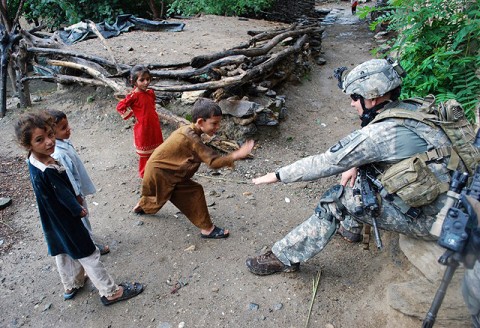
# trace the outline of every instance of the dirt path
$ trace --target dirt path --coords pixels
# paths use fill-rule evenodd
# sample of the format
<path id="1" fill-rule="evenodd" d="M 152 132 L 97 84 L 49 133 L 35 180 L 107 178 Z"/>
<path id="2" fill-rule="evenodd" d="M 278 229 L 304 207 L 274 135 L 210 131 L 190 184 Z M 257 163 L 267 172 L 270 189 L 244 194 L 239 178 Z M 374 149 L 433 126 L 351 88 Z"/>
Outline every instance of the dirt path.
<path id="1" fill-rule="evenodd" d="M 276 92 L 287 96 L 288 118 L 277 128 L 266 127 L 259 129 L 255 159 L 237 163 L 236 171 L 220 170 L 220 176 L 211 176 L 209 170 L 202 166 L 197 179 L 204 187 L 214 222 L 233 231 L 230 239 L 217 241 L 199 239 L 197 230 L 170 203 L 156 215 L 136 216 L 130 211 L 137 200 L 140 182 L 136 175 L 137 159 L 132 148 L 132 132 L 114 110 L 116 104 L 109 91 L 77 87 L 64 91 L 39 93 L 43 100 L 34 105 L 34 110 L 50 107 L 66 111 L 74 130 L 72 140 L 84 161 L 99 192 L 88 199 L 93 229 L 99 237 L 110 245 L 112 252 L 101 259 L 117 281 L 136 280 L 148 284 L 145 292 L 137 298 L 108 308 L 102 307 L 95 288 L 89 283 L 73 301 L 63 302 L 62 289 L 53 259 L 47 256 L 37 212 L 23 161 L 24 154 L 13 142 L 12 125 L 20 110 L 10 110 L 6 118 L 0 121 L 2 167 L 13 168 L 4 175 L 16 173 L 14 181 L 8 180 L 9 187 L 1 191 L 16 189 L 13 205 L 2 211 L 1 220 L 20 233 L 16 242 L 2 236 L 3 253 L 0 258 L 0 281 L 2 289 L 0 296 L 1 327 L 304 327 L 312 294 L 312 278 L 321 270 L 321 281 L 312 311 L 311 327 L 418 327 L 421 321 L 406 317 L 389 308 L 386 301 L 386 287 L 389 283 L 407 280 L 413 271 L 398 248 L 397 236 L 383 233 L 385 251 L 363 250 L 361 245 L 351 245 L 336 236 L 322 253 L 304 265 L 299 273 L 259 277 L 249 273 L 244 264 L 246 257 L 263 251 L 310 215 L 321 193 L 339 178 L 334 177 L 316 182 L 255 187 L 249 180 L 302 157 L 324 151 L 340 138 L 357 127 L 358 119 L 347 98 L 341 93 L 332 77 L 333 69 L 340 66 L 352 67 L 370 58 L 369 50 L 374 47 L 373 36 L 363 21 L 352 25 L 335 24 L 327 27 L 323 42 L 326 65 L 314 67 L 299 85 L 289 85 Z M 272 29 L 276 24 L 267 22 L 208 16 L 188 21 L 186 31 L 175 35 L 154 35 L 150 33 L 127 33 L 110 41 L 125 63 L 130 63 L 138 52 L 145 53 L 139 62 L 155 62 L 158 55 L 162 60 L 228 48 L 246 39 L 246 29 Z M 99 51 L 98 44 L 88 41 L 77 46 Z M 164 136 L 168 135 L 174 127 L 163 125 Z M 348 3 L 340 3 L 340 7 L 348 11 Z"/>

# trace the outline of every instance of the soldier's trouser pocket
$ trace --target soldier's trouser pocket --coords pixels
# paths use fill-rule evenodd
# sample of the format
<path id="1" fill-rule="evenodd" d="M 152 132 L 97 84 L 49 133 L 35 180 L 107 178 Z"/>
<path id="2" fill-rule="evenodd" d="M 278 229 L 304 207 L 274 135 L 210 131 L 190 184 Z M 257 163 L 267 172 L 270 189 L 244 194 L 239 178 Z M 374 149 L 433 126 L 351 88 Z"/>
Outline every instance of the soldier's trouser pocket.
<path id="1" fill-rule="evenodd" d="M 442 184 L 429 168 L 423 160 L 417 157 L 412 157 L 399 162 L 385 171 L 381 178 L 381 182 L 388 193 L 392 194 L 396 193 L 406 204 L 412 207 L 419 207 L 433 202 L 441 192 Z"/>

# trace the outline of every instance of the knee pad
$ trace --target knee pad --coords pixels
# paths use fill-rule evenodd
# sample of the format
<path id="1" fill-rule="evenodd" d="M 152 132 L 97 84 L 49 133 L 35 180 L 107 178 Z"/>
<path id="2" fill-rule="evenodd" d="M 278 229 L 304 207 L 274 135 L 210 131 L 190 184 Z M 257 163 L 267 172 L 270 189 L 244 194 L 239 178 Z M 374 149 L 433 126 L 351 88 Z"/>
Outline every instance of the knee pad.
<path id="1" fill-rule="evenodd" d="M 336 218 L 338 219 L 337 215 L 334 215 L 329 204 L 335 203 L 337 207 L 342 213 L 345 208 L 340 201 L 340 198 L 343 194 L 345 188 L 341 185 L 335 185 L 327 190 L 321 197 L 319 203 L 315 209 L 315 213 L 321 218 L 325 219 L 331 222 Z"/>

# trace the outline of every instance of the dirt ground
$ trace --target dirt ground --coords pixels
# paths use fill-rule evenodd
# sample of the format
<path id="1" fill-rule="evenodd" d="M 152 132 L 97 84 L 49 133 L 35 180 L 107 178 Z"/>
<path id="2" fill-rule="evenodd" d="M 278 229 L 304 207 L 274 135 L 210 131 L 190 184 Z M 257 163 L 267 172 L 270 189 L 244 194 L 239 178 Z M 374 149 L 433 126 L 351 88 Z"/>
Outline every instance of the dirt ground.
<path id="1" fill-rule="evenodd" d="M 312 213 L 320 195 L 340 177 L 335 177 L 307 183 L 254 186 L 250 178 L 272 171 L 297 159 L 326 150 L 343 136 L 358 127 L 358 118 L 348 99 L 337 87 L 332 75 L 333 69 L 340 66 L 352 67 L 372 57 L 369 52 L 376 44 L 366 22 L 357 19 L 354 24 L 335 24 L 326 27 L 322 46 L 326 62 L 324 66 L 313 65 L 313 71 L 299 84 L 287 84 L 276 92 L 285 95 L 288 117 L 277 127 L 261 127 L 256 137 L 254 159 L 237 162 L 235 170 L 220 170 L 216 176 L 205 166 L 201 167 L 195 179 L 203 184 L 212 217 L 217 225 L 230 229 L 231 237 L 225 240 L 207 240 L 199 238 L 199 232 L 173 205 L 168 204 L 156 215 L 137 216 L 130 211 L 139 198 L 140 181 L 137 175 L 137 158 L 134 152 L 132 130 L 115 111 L 116 102 L 111 91 L 102 88 L 76 87 L 57 91 L 53 83 L 35 91 L 33 110 L 53 108 L 65 111 L 73 128 L 72 140 L 98 189 L 96 194 L 87 198 L 92 226 L 99 239 L 110 245 L 112 252 L 101 258 L 116 281 L 137 281 L 147 284 L 143 295 L 107 308 L 102 305 L 97 292 L 90 282 L 72 301 L 63 301 L 63 291 L 53 258 L 48 256 L 24 159 L 26 153 L 15 144 L 12 127 L 15 120 L 25 110 L 10 107 L 6 117 L 0 120 L 1 195 L 13 197 L 13 204 L 0 212 L 0 285 L 0 327 L 305 327 L 312 298 L 312 279 L 321 271 L 320 285 L 312 307 L 310 327 L 419 327 L 420 319 L 405 316 L 390 308 L 386 300 L 386 288 L 390 283 L 408 281 L 415 271 L 398 248 L 398 235 L 383 232 L 384 252 L 377 251 L 373 244 L 368 252 L 359 244 L 349 244 L 337 236 L 324 251 L 302 266 L 300 272 L 259 277 L 249 273 L 245 265 L 246 258 L 264 251 Z M 208 16 L 185 20 L 185 31 L 178 33 L 130 32 L 108 40 L 117 60 L 128 64 L 188 61 L 192 56 L 214 52 L 234 46 L 248 39 L 247 30 L 270 30 L 282 24 L 272 22 Z M 76 44 L 77 49 L 109 57 L 97 39 Z M 345 17 L 350 16 L 348 1 L 323 6 L 342 9 Z M 163 124 L 163 133 L 166 138 L 175 127 Z"/>

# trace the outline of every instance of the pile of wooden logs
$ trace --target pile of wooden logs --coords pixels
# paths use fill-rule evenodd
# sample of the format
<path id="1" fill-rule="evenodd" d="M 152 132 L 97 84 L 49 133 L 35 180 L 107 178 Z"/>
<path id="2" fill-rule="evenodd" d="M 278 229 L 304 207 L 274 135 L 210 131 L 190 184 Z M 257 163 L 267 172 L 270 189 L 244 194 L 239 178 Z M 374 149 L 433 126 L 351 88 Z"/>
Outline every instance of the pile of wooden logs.
<path id="1" fill-rule="evenodd" d="M 272 89 L 280 83 L 293 78 L 299 79 L 306 74 L 312 62 L 320 53 L 323 28 L 317 24 L 311 24 L 307 26 L 292 24 L 287 28 L 260 32 L 250 31 L 251 39 L 233 48 L 220 52 L 192 58 L 190 62 L 166 65 L 156 64 L 145 64 L 151 71 L 153 81 L 150 87 L 156 92 L 158 102 L 164 105 L 170 100 L 178 98 L 183 94 L 195 92 L 200 96 L 209 97 L 218 102 L 233 97 L 235 101 L 248 101 L 247 97 L 265 95 L 272 100 L 268 103 L 260 104 L 260 108 L 265 109 L 273 119 L 281 118 L 285 98 L 275 96 Z M 18 70 L 16 83 L 19 93 L 29 91 L 28 82 L 36 78 L 56 83 L 104 86 L 113 89 L 116 96 L 124 95 L 127 91 L 124 82 L 132 66 L 116 62 L 113 54 L 100 33 L 96 34 L 110 53 L 110 58 L 103 58 L 70 50 L 68 46 L 64 45 L 54 34 L 47 38 L 36 32 L 21 30 L 22 39 L 19 44 L 19 51 L 15 55 Z M 159 105 L 159 112 L 162 118 L 178 124 L 186 123 L 186 120 L 171 113 Z M 25 69 L 28 64 L 33 65 L 35 74 L 27 73 Z M 275 124 L 265 120 L 265 115 L 260 115 L 267 126 Z M 31 95 L 23 94 L 21 98 L 28 100 Z M 238 117 L 239 121 L 252 119 L 248 117 Z M 260 111 L 254 111 L 248 115 L 257 116 Z M 92 30 L 96 31 L 95 24 L 90 22 Z M 250 123 L 255 123 L 253 118 Z"/>

